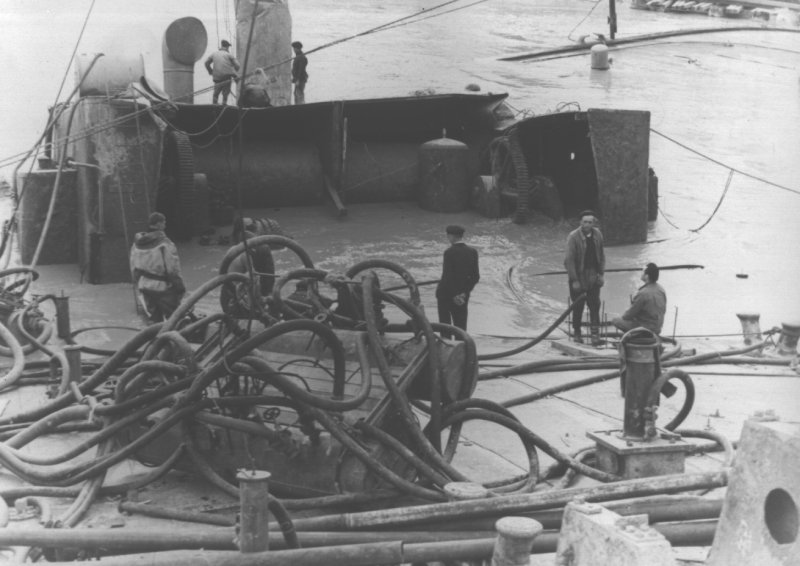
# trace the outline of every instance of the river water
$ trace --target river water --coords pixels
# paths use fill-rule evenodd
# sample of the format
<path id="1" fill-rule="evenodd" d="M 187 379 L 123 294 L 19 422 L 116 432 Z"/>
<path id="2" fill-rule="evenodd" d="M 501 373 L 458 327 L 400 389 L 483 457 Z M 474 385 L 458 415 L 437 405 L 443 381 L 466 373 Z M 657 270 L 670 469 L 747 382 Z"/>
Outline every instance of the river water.
<path id="1" fill-rule="evenodd" d="M 466 84 L 478 84 L 483 92 L 508 92 L 510 103 L 517 111 L 538 114 L 555 111 L 561 106 L 635 109 L 651 111 L 650 163 L 660 178 L 660 216 L 649 228 L 648 243 L 608 248 L 608 268 L 640 267 L 650 260 L 662 265 L 701 264 L 704 270 L 663 271 L 661 282 L 670 296 L 664 333 L 682 335 L 738 333 L 737 312 L 760 312 L 763 328 L 800 319 L 800 252 L 800 134 L 800 34 L 762 30 L 697 35 L 612 51 L 610 71 L 591 71 L 587 55 L 536 62 L 500 62 L 499 57 L 563 45 L 588 32 L 606 33 L 606 3 L 574 0 L 490 0 L 438 17 L 432 17 L 344 42 L 309 55 L 307 101 L 408 95 L 418 91 L 463 92 Z M 445 242 L 442 225 L 458 221 L 468 226 L 467 240 L 481 252 L 482 281 L 471 299 L 470 331 L 476 334 L 529 335 L 545 327 L 564 308 L 567 292 L 564 277 L 535 274 L 562 268 L 564 238 L 576 223 L 539 219 L 525 226 L 481 218 L 472 213 L 443 216 L 423 213 L 412 204 L 396 207 L 354 207 L 342 223 L 318 212 L 274 211 L 274 215 L 310 249 L 322 268 L 340 269 L 363 257 L 377 255 L 403 263 L 421 280 L 437 277 Z M 90 3 L 0 0 L 5 33 L 0 49 L 18 83 L 3 85 L 2 120 L 15 135 L 2 134 L 2 157 L 22 151 L 37 137 Z M 195 14 L 206 24 L 211 45 L 232 33 L 231 2 L 147 2 L 130 5 L 98 2 L 79 52 L 118 49 L 143 51 L 148 75 L 160 78 L 160 33 L 176 17 Z M 293 37 L 303 41 L 307 51 L 437 5 L 432 1 L 390 2 L 331 0 L 292 0 Z M 667 30 L 742 25 L 742 21 L 638 11 L 619 3 L 619 37 Z M 609 275 L 604 293 L 606 312 L 621 312 L 639 283 L 636 271 Z M 731 167 L 753 176 L 735 173 L 722 200 Z M 468 0 L 445 7 L 450 10 L 473 3 Z M 432 308 L 432 293 L 427 292 L 424 302 Z M 12 169 L 3 168 L 0 174 L 8 179 Z"/>

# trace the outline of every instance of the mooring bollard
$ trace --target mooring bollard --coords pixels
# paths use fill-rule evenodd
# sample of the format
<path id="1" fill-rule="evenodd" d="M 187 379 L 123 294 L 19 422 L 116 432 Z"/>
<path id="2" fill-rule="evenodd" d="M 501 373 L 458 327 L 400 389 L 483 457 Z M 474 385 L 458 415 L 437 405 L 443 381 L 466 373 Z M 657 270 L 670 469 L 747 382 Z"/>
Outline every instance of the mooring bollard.
<path id="1" fill-rule="evenodd" d="M 247 553 L 262 552 L 268 550 L 269 544 L 269 519 L 268 506 L 269 496 L 268 481 L 271 476 L 269 472 L 257 470 L 240 470 L 237 475 L 240 487 L 240 520 L 238 540 L 241 553 Z"/>
<path id="2" fill-rule="evenodd" d="M 444 491 L 447 496 L 449 501 L 456 501 L 480 499 L 488 498 L 489 490 L 482 485 L 472 482 L 450 482 L 443 487 Z"/>
<path id="3" fill-rule="evenodd" d="M 62 290 L 62 296 L 54 297 L 54 302 L 56 313 L 57 334 L 59 339 L 67 340 L 70 338 L 71 330 L 69 304 L 69 296 L 64 296 Z"/>
<path id="4" fill-rule="evenodd" d="M 782 355 L 794 355 L 797 351 L 798 338 L 800 338 L 800 323 L 784 323 L 782 325 L 781 335 L 777 347 L 778 353 Z"/>
<path id="5" fill-rule="evenodd" d="M 81 346 L 76 345 L 69 345 L 64 347 L 64 351 L 68 362 L 70 382 L 80 383 L 82 380 L 81 347 Z"/>
<path id="6" fill-rule="evenodd" d="M 510 516 L 499 519 L 495 525 L 497 536 L 494 547 L 491 566 L 527 566 L 530 561 L 531 550 L 534 540 L 543 530 L 542 524 L 532 518 Z"/>
<path id="7" fill-rule="evenodd" d="M 760 314 L 754 313 L 738 313 L 735 315 L 739 318 L 742 327 L 745 345 L 749 345 L 761 341 L 762 337 L 759 320 L 760 320 Z"/>

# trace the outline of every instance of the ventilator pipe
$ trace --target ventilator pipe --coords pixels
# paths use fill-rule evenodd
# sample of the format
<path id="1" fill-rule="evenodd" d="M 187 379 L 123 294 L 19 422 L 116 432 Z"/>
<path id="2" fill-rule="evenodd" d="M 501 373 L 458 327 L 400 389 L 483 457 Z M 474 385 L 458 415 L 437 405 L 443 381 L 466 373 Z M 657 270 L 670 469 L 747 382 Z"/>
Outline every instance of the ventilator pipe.
<path id="1" fill-rule="evenodd" d="M 393 272 L 401 277 L 407 286 L 393 288 L 393 290 L 401 288 L 408 288 L 410 295 L 410 301 L 414 306 L 419 307 L 421 303 L 418 285 L 412 275 L 405 268 L 398 264 L 387 260 L 379 259 L 369 259 L 358 263 L 349 268 L 345 273 L 345 277 L 351 280 L 357 280 L 357 275 L 365 271 L 375 269 L 384 269 Z"/>
<path id="2" fill-rule="evenodd" d="M 22 348 L 15 336 L 8 329 L 4 324 L 0 323 L 0 337 L 8 346 L 13 358 L 13 365 L 9 370 L 0 380 L 0 391 L 4 390 L 16 384 L 22 375 L 25 365 L 25 356 Z"/>
<path id="3" fill-rule="evenodd" d="M 427 504 L 394 509 L 348 513 L 295 520 L 295 528 L 300 531 L 321 530 L 358 530 L 415 525 L 433 521 L 441 521 L 530 512 L 564 506 L 576 497 L 582 497 L 587 501 L 597 503 L 646 496 L 691 491 L 699 489 L 723 487 L 728 483 L 728 470 L 689 474 L 676 474 L 614 482 L 590 487 L 573 488 L 562 490 L 509 495 L 487 499 Z"/>
<path id="4" fill-rule="evenodd" d="M 477 359 L 480 361 L 493 360 L 511 356 L 529 349 L 538 344 L 553 332 L 569 315 L 573 308 L 571 304 L 543 333 L 524 344 L 516 348 L 507 351 L 488 354 L 478 355 Z M 579 301 L 586 297 L 584 292 L 573 301 L 575 302 Z"/>

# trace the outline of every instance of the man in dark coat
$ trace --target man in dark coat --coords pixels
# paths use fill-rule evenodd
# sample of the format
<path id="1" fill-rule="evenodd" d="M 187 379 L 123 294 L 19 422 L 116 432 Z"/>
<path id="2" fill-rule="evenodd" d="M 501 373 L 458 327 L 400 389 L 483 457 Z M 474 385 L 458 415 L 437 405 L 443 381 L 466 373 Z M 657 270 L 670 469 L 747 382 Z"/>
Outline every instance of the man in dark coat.
<path id="1" fill-rule="evenodd" d="M 305 86 L 308 79 L 308 74 L 306 70 L 308 62 L 306 55 L 303 52 L 303 45 L 300 41 L 296 41 L 291 44 L 295 54 L 292 64 L 292 83 L 295 85 L 294 90 L 294 104 L 302 104 L 305 102 L 304 95 Z"/>
<path id="2" fill-rule="evenodd" d="M 462 226 L 451 225 L 446 227 L 446 234 L 451 245 L 444 253 L 441 279 L 437 286 L 436 293 L 439 322 L 453 325 L 464 330 L 467 328 L 468 304 L 471 292 L 480 279 L 477 250 L 465 244 L 462 240 L 465 230 Z M 450 337 L 449 333 L 441 333 L 446 337 Z"/>

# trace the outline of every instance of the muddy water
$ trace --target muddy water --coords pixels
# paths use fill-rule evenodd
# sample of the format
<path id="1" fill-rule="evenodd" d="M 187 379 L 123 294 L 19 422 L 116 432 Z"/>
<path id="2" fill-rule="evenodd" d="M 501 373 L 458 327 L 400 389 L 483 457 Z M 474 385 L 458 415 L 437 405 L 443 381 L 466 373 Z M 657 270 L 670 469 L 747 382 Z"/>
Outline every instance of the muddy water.
<path id="1" fill-rule="evenodd" d="M 522 112 L 547 113 L 568 102 L 581 106 L 650 110 L 652 128 L 717 161 L 795 190 L 800 190 L 800 134 L 799 34 L 771 32 L 730 32 L 671 39 L 666 43 L 613 51 L 611 71 L 591 71 L 587 55 L 540 62 L 497 62 L 499 56 L 565 44 L 567 37 L 605 31 L 605 6 L 600 6 L 573 32 L 593 2 L 488 2 L 443 16 L 364 37 L 310 55 L 308 100 L 358 96 L 407 95 L 418 90 L 462 92 L 466 84 L 477 83 L 484 92 L 509 92 L 509 102 Z M 800 271 L 798 214 L 800 195 L 735 173 L 718 211 L 711 217 L 728 181 L 729 170 L 654 133 L 651 137 L 651 163 L 660 179 L 662 215 L 649 227 L 648 244 L 609 248 L 608 268 L 638 267 L 651 260 L 662 265 L 701 264 L 704 270 L 664 271 L 661 281 L 670 296 L 665 332 L 681 334 L 722 334 L 740 331 L 735 312 L 760 312 L 763 328 L 800 318 L 800 298 L 796 278 Z M 469 241 L 481 251 L 483 278 L 473 297 L 470 328 L 474 333 L 525 334 L 544 327 L 564 307 L 567 291 L 563 276 L 536 276 L 541 272 L 562 269 L 564 237 L 574 225 L 541 219 L 528 226 L 469 217 Z M 356 246 L 401 259 L 427 275 L 436 275 L 443 242 L 440 226 L 455 219 L 448 216 L 432 221 L 410 209 L 400 214 L 398 232 L 388 232 L 386 220 L 373 226 L 360 226 L 355 239 L 328 246 L 329 263 L 355 254 Z M 349 2 L 293 1 L 294 35 L 312 47 L 376 26 L 425 7 L 427 3 L 378 8 L 367 0 Z M 659 14 L 634 10 L 619 3 L 619 37 L 674 29 L 740 25 L 737 21 L 695 16 Z M 604 297 L 606 312 L 620 312 L 639 283 L 637 272 L 608 275 Z"/>
<path id="2" fill-rule="evenodd" d="M 605 32 L 605 2 L 580 23 L 596 3 L 571 0 L 497 0 L 342 43 L 310 55 L 307 101 L 402 95 L 418 91 L 463 92 L 466 85 L 474 82 L 485 92 L 507 92 L 514 109 L 539 115 L 565 106 L 649 109 L 652 128 L 718 161 L 794 190 L 790 192 L 736 173 L 717 212 L 703 230 L 692 232 L 710 219 L 727 183 L 728 170 L 653 133 L 650 141 L 651 163 L 660 179 L 662 216 L 649 227 L 648 243 L 607 249 L 609 268 L 638 268 L 650 260 L 660 264 L 702 264 L 704 270 L 663 272 L 662 281 L 670 297 L 665 332 L 681 334 L 738 333 L 737 311 L 760 312 L 764 328 L 800 318 L 800 297 L 796 277 L 800 272 L 798 213 L 800 209 L 800 135 L 799 34 L 766 31 L 720 33 L 613 51 L 611 71 L 591 71 L 587 55 L 540 62 L 498 62 L 497 57 L 560 45 L 589 32 Z M 537 276 L 540 272 L 562 269 L 563 242 L 573 224 L 540 219 L 524 227 L 471 214 L 437 215 L 422 213 L 413 203 L 389 207 L 353 207 L 347 220 L 338 222 L 325 209 L 268 211 L 307 246 L 322 268 L 341 269 L 364 257 L 386 257 L 407 266 L 420 281 L 437 277 L 445 243 L 442 226 L 455 221 L 468 226 L 468 239 L 481 253 L 482 281 L 473 296 L 469 329 L 476 334 L 528 335 L 543 328 L 564 308 L 567 291 L 563 276 Z M 371 29 L 437 3 L 428 1 L 394 2 L 323 0 L 292 0 L 294 36 L 303 41 L 308 49 Z M 123 8 L 100 7 L 86 35 L 84 51 L 91 52 L 104 44 L 98 28 L 117 29 L 116 45 L 123 41 L 122 20 L 134 35 L 127 44 L 145 47 L 148 73 L 159 78 L 159 30 L 173 19 L 193 12 L 205 22 L 212 43 L 229 34 L 223 2 L 202 4 L 174 2 L 164 17 L 152 15 L 158 10 L 136 10 L 121 20 Z M 739 21 L 636 11 L 619 3 L 619 36 L 684 28 L 739 25 Z M 62 20 L 62 34 L 47 38 L 53 46 L 62 40 L 66 50 L 60 59 L 43 47 L 30 52 L 45 64 L 65 59 L 81 26 L 84 7 L 73 5 Z M 638 283 L 638 273 L 609 274 L 604 295 L 606 312 L 622 311 Z M 31 5 L 12 3 L 19 17 L 10 33 L 23 33 Z M 18 92 L 7 87 L 3 116 L 11 117 L 9 99 L 35 90 L 25 84 Z M 36 103 L 41 118 L 53 95 L 49 93 Z M 28 46 L 46 38 L 32 26 Z M 210 251 L 185 250 L 186 255 L 208 258 Z M 423 300 L 432 307 L 432 289 L 426 289 Z M 200 282 L 208 271 L 191 275 Z"/>

